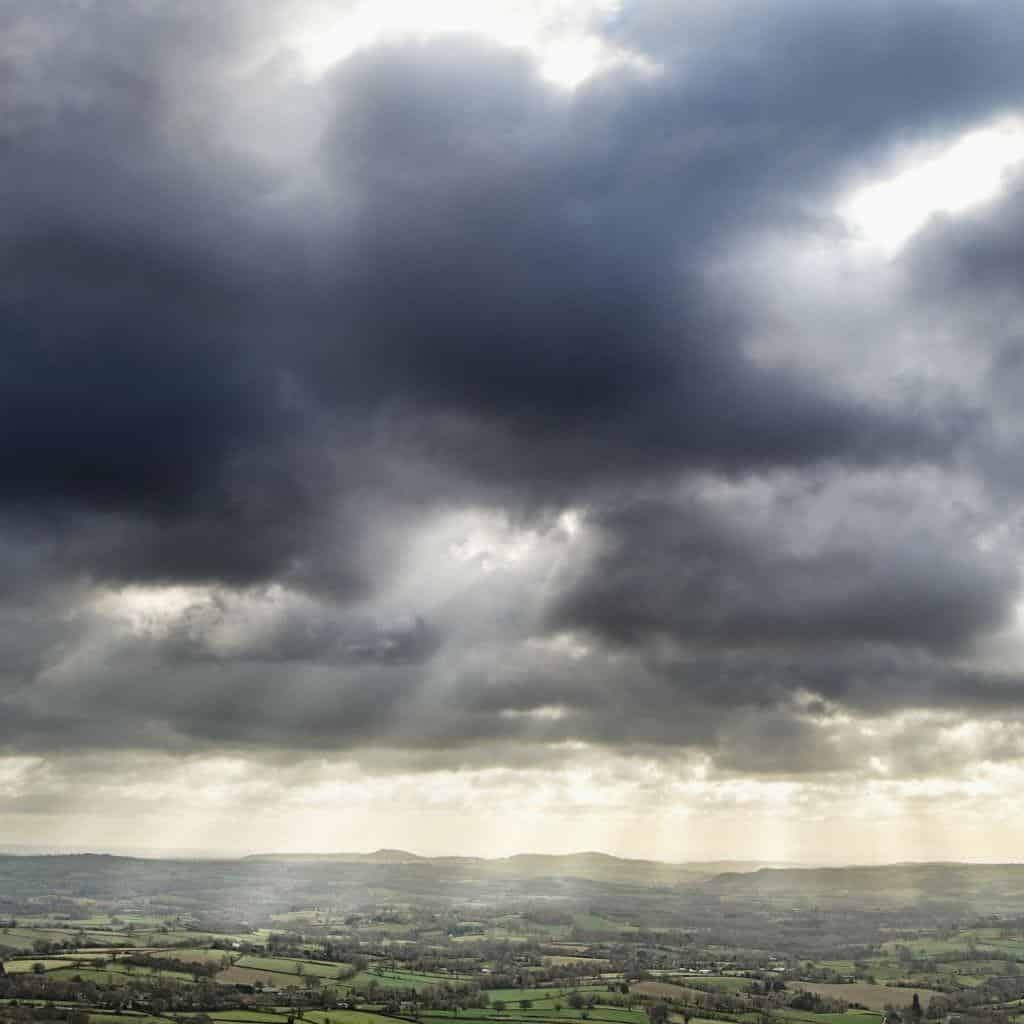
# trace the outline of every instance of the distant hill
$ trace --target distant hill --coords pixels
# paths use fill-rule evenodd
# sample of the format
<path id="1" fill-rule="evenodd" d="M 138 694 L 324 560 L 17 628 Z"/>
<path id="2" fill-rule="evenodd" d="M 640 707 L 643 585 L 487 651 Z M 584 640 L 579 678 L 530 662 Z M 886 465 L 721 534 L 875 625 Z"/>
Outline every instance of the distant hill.
<path id="1" fill-rule="evenodd" d="M 326 853 L 278 853 L 250 855 L 241 859 L 251 862 L 268 862 L 325 863 L 398 864 L 419 862 L 429 860 L 411 852 L 395 849 L 382 849 L 369 853 L 354 853 L 348 852 Z"/>
<path id="2" fill-rule="evenodd" d="M 522 854 L 503 858 L 427 857 L 404 850 L 382 849 L 371 853 L 273 854 L 221 860 L 127 858 L 105 854 L 0 855 L 0 909 L 13 915 L 15 903 L 47 895 L 72 893 L 94 899 L 158 900 L 174 906 L 214 908 L 229 922 L 246 922 L 268 912 L 327 902 L 338 907 L 362 907 L 369 891 L 386 892 L 397 901 L 437 905 L 530 901 L 586 914 L 600 905 L 618 922 L 637 916 L 665 927 L 691 927 L 700 920 L 719 931 L 740 930 L 795 914 L 801 936 L 830 918 L 828 910 L 850 910 L 864 926 L 858 936 L 876 935 L 873 913 L 888 921 L 897 910 L 901 921 L 961 920 L 965 915 L 1024 914 L 1024 864 L 906 863 L 880 866 L 798 867 L 753 861 L 672 863 L 616 857 L 592 851 L 562 855 Z"/>
<path id="3" fill-rule="evenodd" d="M 827 868 L 764 868 L 751 872 L 726 871 L 707 881 L 706 891 L 726 897 L 744 897 L 773 900 L 812 901 L 823 905 L 855 901 L 861 904 L 908 904 L 922 901 L 961 902 L 1001 909 L 1007 904 L 1020 905 L 1024 902 L 1024 864 L 982 864 L 928 862 Z"/>
<path id="4" fill-rule="evenodd" d="M 593 851 L 561 855 L 537 854 L 519 854 L 502 858 L 461 857 L 456 856 L 426 857 L 400 850 L 382 849 L 371 853 L 273 854 L 251 855 L 245 861 L 285 863 L 413 864 L 426 869 L 434 868 L 447 873 L 455 872 L 474 877 L 542 878 L 571 878 L 648 885 L 668 885 L 691 884 L 713 878 L 724 871 L 735 873 L 751 872 L 769 866 L 771 862 L 755 861 L 728 861 L 672 863 L 649 860 L 621 858 Z"/>
<path id="5" fill-rule="evenodd" d="M 521 854 L 500 858 L 460 857 L 428 857 L 397 849 L 381 849 L 371 853 L 269 854 L 245 857 L 247 863 L 390 866 L 450 880 L 572 879 L 643 886 L 699 888 L 709 896 L 728 899 L 747 898 L 777 902 L 828 905 L 852 904 L 882 907 L 932 901 L 947 904 L 970 903 L 979 907 L 999 907 L 1006 902 L 1024 907 L 1024 864 L 906 863 L 875 866 L 814 867 L 758 861 L 702 861 L 674 863 L 617 857 L 594 850 L 563 855 Z"/>
<path id="6" fill-rule="evenodd" d="M 699 880 L 712 878 L 726 869 L 733 873 L 743 873 L 768 866 L 766 862 L 746 861 L 724 862 L 690 862 L 674 863 L 649 860 L 621 858 L 598 852 L 583 852 L 564 855 L 521 854 L 485 862 L 492 871 L 528 877 L 574 877 L 608 881 L 633 882 L 644 884 L 666 884 L 693 883 Z"/>

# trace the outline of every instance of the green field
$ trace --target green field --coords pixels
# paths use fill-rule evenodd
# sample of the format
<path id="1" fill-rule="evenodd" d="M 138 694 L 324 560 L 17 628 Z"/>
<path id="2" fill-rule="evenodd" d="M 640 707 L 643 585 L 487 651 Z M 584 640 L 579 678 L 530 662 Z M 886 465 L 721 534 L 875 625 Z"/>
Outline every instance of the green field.
<path id="1" fill-rule="evenodd" d="M 215 1021 L 222 1022 L 239 1022 L 239 1024 L 280 1024 L 287 1019 L 286 1015 L 269 1012 L 238 1009 L 229 1011 L 214 1012 L 209 1015 Z"/>
<path id="2" fill-rule="evenodd" d="M 36 963 L 41 963 L 46 971 L 49 971 L 70 965 L 67 960 L 44 958 L 37 959 L 6 960 L 3 965 L 5 970 L 8 974 L 28 973 L 32 972 Z"/>
<path id="3" fill-rule="evenodd" d="M 238 958 L 239 954 L 225 950 L 195 947 L 186 949 L 176 948 L 157 948 L 152 951 L 152 955 L 164 960 L 173 960 L 183 963 L 211 963 L 218 964 L 227 959 L 233 962 Z"/>
<path id="4" fill-rule="evenodd" d="M 360 972 L 343 982 L 348 988 L 367 989 L 373 984 L 382 989 L 409 988 L 450 983 L 460 980 L 457 975 L 427 974 L 401 970 L 388 970 L 371 968 Z"/>
<path id="5" fill-rule="evenodd" d="M 190 973 L 175 971 L 161 971 L 146 967 L 134 967 L 130 972 L 120 965 L 101 968 L 78 967 L 73 965 L 67 965 L 47 972 L 48 977 L 57 979 L 70 980 L 80 976 L 83 981 L 91 981 L 104 984 L 124 984 L 133 978 L 156 977 L 171 979 L 181 983 L 191 984 L 193 979 Z"/>
<path id="6" fill-rule="evenodd" d="M 520 1008 L 517 1001 L 510 1001 L 504 1012 L 476 1010 L 466 1010 L 455 1017 L 448 1011 L 425 1011 L 421 1015 L 424 1019 L 441 1020 L 458 1020 L 465 1024 L 495 1024 L 502 1021 L 511 1024 L 540 1024 L 544 1022 L 576 1021 L 580 1020 L 603 1021 L 612 1024 L 645 1024 L 647 1016 L 644 1011 L 597 1005 L 587 1010 L 576 1010 L 566 1007 L 556 1012 L 551 1009 L 536 1009 L 524 1010 Z"/>
<path id="7" fill-rule="evenodd" d="M 575 926 L 586 932 L 603 932 L 615 934 L 625 932 L 632 932 L 637 930 L 636 926 L 627 922 L 616 921 L 590 913 L 579 913 L 574 915 Z"/>
<path id="8" fill-rule="evenodd" d="M 120 1015 L 113 1013 L 101 1011 L 87 1010 L 89 1017 L 90 1024 L 125 1024 L 126 1020 L 149 1024 L 176 1024 L 174 1022 L 165 1018 L 127 1011 L 123 1011 Z"/>
<path id="9" fill-rule="evenodd" d="M 603 985 L 582 985 L 578 987 L 566 987 L 558 988 L 554 987 L 534 988 L 491 989 L 484 992 L 490 1004 L 500 1001 L 506 1002 L 510 1006 L 517 1004 L 523 999 L 552 1002 L 557 1001 L 565 1002 L 571 992 L 577 992 L 584 996 L 591 993 L 607 993 L 607 987 Z"/>
<path id="10" fill-rule="evenodd" d="M 891 955 L 895 953 L 897 946 L 903 946 L 911 950 L 914 955 L 920 957 L 927 957 L 949 953 L 962 953 L 967 951 L 968 943 L 966 939 L 957 937 L 950 939 L 920 938 L 887 942 L 882 945 L 883 951 Z"/>
<path id="11" fill-rule="evenodd" d="M 879 1013 L 857 1010 L 850 1010 L 843 1013 L 812 1013 L 785 1009 L 777 1011 L 773 1014 L 777 1019 L 798 1024 L 880 1024 L 882 1017 Z"/>
<path id="12" fill-rule="evenodd" d="M 259 984 L 276 988 L 300 987 L 302 980 L 296 973 L 286 973 L 233 966 L 216 974 L 216 982 L 223 984 L 240 984 L 255 985 Z"/>
<path id="13" fill-rule="evenodd" d="M 104 985 L 108 984 L 117 985 L 126 984 L 129 979 L 127 975 L 122 972 L 109 972 L 104 969 L 96 969 L 72 967 L 67 967 L 48 972 L 48 977 L 61 980 L 71 980 L 79 976 L 83 981 L 89 981 Z"/>
<path id="14" fill-rule="evenodd" d="M 395 1019 L 371 1012 L 359 1010 L 331 1010 L 327 1011 L 311 1010 L 304 1013 L 304 1019 L 313 1021 L 317 1024 L 395 1024 Z"/>
<path id="15" fill-rule="evenodd" d="M 337 978 L 339 973 L 350 969 L 350 965 L 342 963 L 330 963 L 293 958 L 246 955 L 234 961 L 236 967 L 308 976 L 315 976 L 323 978 Z"/>

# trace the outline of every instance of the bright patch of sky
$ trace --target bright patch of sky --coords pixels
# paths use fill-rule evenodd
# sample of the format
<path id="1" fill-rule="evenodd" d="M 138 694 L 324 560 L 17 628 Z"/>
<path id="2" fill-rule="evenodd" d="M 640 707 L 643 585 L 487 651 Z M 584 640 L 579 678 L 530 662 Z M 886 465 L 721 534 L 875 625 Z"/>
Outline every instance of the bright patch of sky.
<path id="1" fill-rule="evenodd" d="M 1017 117 L 1000 120 L 968 132 L 937 154 L 903 168 L 893 176 L 858 189 L 841 203 L 840 214 L 860 239 L 892 255 L 936 213 L 956 214 L 996 197 L 1002 190 L 1012 169 L 1024 159 L 1024 119 Z"/>
<path id="2" fill-rule="evenodd" d="M 493 0 L 484 4 L 476 0 L 441 0 L 428 4 L 410 3 L 406 0 L 357 0 L 339 13 L 337 5 L 324 5 L 296 34 L 294 42 L 311 72 L 317 75 L 361 48 L 394 38 L 421 38 L 451 33 L 466 33 L 488 38 L 505 45 L 528 50 L 537 56 L 542 75 L 552 82 L 572 88 L 606 66 L 628 58 L 612 48 L 593 30 L 600 20 L 614 15 L 619 6 L 618 0 Z"/>
<path id="3" fill-rule="evenodd" d="M 893 862 L 929 849 L 930 858 L 963 857 L 965 835 L 980 860 L 1016 859 L 1024 831 L 1010 805 L 1024 780 L 1021 765 L 978 764 L 962 776 L 944 779 L 887 778 L 878 759 L 874 778 L 793 780 L 709 777 L 701 759 L 671 763 L 639 757 L 616 757 L 585 748 L 563 767 L 373 774 L 351 760 L 313 759 L 268 765 L 239 755 L 179 759 L 123 756 L 117 767 L 138 777 L 139 785 L 126 785 L 122 773 L 112 773 L 108 756 L 45 765 L 25 758 L 0 758 L 0 811 L 59 849 L 108 848 L 110 819 L 97 816 L 89 803 L 109 800 L 116 818 L 153 853 L 184 848 L 242 854 L 253 852 L 324 852 L 398 846 L 422 853 L 502 856 L 524 851 L 560 853 L 593 848 L 624 856 L 653 856 L 668 860 L 697 860 L 736 857 L 819 863 Z M 24 799 L 27 790 L 42 798 L 38 809 Z M 516 829 L 508 829 L 509 809 L 515 807 Z M 952 817 L 958 822 L 955 835 L 946 828 Z"/>

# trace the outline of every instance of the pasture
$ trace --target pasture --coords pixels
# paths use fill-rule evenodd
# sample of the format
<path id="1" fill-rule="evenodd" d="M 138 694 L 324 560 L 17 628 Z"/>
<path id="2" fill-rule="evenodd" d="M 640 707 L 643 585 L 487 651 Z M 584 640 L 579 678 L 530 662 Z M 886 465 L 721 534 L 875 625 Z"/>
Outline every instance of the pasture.
<path id="1" fill-rule="evenodd" d="M 238 957 L 239 953 L 233 953 L 227 950 L 193 947 L 184 949 L 178 948 L 156 948 L 146 951 L 163 960 L 173 960 L 185 964 L 195 963 L 218 964 L 225 961 L 232 962 Z"/>
<path id="2" fill-rule="evenodd" d="M 693 1001 L 697 999 L 702 999 L 706 996 L 705 992 L 679 984 L 663 981 L 643 981 L 630 984 L 630 991 L 635 994 L 664 999 L 676 999 L 686 1001 Z"/>
<path id="3" fill-rule="evenodd" d="M 294 972 L 289 973 L 242 967 L 234 965 L 217 973 L 215 979 L 218 983 L 232 985 L 236 984 L 257 985 L 276 988 L 303 987 L 304 983 L 298 974 Z"/>
<path id="4" fill-rule="evenodd" d="M 859 1010 L 851 1010 L 841 1013 L 816 1013 L 791 1010 L 787 1008 L 773 1013 L 774 1018 L 789 1024 L 881 1024 L 882 1018 L 881 1013 Z"/>
<path id="5" fill-rule="evenodd" d="M 492 1006 L 499 1001 L 505 1002 L 508 1006 L 518 1005 L 521 1000 L 526 999 L 539 1002 L 549 1002 L 560 1001 L 564 1004 L 571 993 L 576 992 L 584 996 L 590 994 L 607 993 L 607 987 L 603 985 L 583 985 L 576 987 L 567 987 L 557 988 L 553 987 L 533 988 L 490 989 L 484 992 Z"/>
<path id="6" fill-rule="evenodd" d="M 69 962 L 65 960 L 39 957 L 39 959 L 31 958 L 5 961 L 3 965 L 6 973 L 11 974 L 27 973 L 34 972 L 36 963 L 42 963 L 44 971 L 49 971 L 63 967 L 69 966 Z"/>
<path id="7" fill-rule="evenodd" d="M 350 965 L 342 963 L 329 963 L 304 959 L 280 957 L 267 957 L 247 955 L 234 960 L 234 966 L 241 968 L 324 978 L 336 979 L 338 975 L 350 969 Z"/>

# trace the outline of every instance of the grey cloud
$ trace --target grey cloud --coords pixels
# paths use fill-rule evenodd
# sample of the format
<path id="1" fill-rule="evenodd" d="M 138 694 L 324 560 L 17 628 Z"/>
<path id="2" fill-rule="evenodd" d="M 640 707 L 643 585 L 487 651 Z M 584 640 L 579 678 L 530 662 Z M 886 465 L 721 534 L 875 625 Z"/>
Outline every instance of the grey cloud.
<path id="1" fill-rule="evenodd" d="M 1020 270 L 1024 257 L 1024 246 L 1021 241 L 1021 228 L 1024 221 L 1024 175 L 1018 165 L 1007 172 L 1006 188 L 998 196 L 957 215 L 934 214 L 911 241 L 905 256 L 911 293 L 923 306 L 933 304 L 954 315 L 976 315 L 986 308 L 1001 316 L 1021 306 Z"/>
<path id="2" fill-rule="evenodd" d="M 627 81 L 610 113 L 598 88 L 572 103 L 538 81 L 526 60 L 464 41 L 395 48 L 355 57 L 320 89 L 338 97 L 325 137 L 325 169 L 350 217 L 339 217 L 334 235 L 312 232 L 313 275 L 304 272 L 305 218 L 260 217 L 282 176 L 217 144 L 202 121 L 194 138 L 180 138 L 178 123 L 194 105 L 172 74 L 184 64 L 229 59 L 235 8 L 226 7 L 209 44 L 171 16 L 125 15 L 128 39 L 151 30 L 162 42 L 142 47 L 152 65 L 100 46 L 102 25 L 81 25 L 91 46 L 60 39 L 42 64 L 55 72 L 45 85 L 30 62 L 10 62 L 17 132 L 5 178 L 17 203 L 6 231 L 5 258 L 17 284 L 5 303 L 7 439 L 4 484 L 11 501 L 69 501 L 135 516 L 139 529 L 125 533 L 125 563 L 102 571 L 201 578 L 241 580 L 271 578 L 303 555 L 301 535 L 317 536 L 315 513 L 294 498 L 298 473 L 321 473 L 320 509 L 346 488 L 316 456 L 325 409 L 359 461 L 369 419 L 399 417 L 391 437 L 416 437 L 418 458 L 452 460 L 471 477 L 513 479 L 520 488 L 565 492 L 565 483 L 698 464 L 733 468 L 843 456 L 866 461 L 939 452 L 951 439 L 892 410 L 866 408 L 794 373 L 758 370 L 741 355 L 742 318 L 725 311 L 698 279 L 708 194 L 721 169 L 665 158 L 664 130 L 693 121 L 698 137 L 723 114 L 703 109 L 672 76 L 654 107 L 649 89 Z M 190 85 L 219 99 L 221 84 L 209 70 Z M 757 219 L 750 193 L 738 186 L 727 193 Z M 751 161 L 744 150 L 730 155 L 737 172 Z M 306 513 L 305 529 L 283 525 Z"/>
<path id="3" fill-rule="evenodd" d="M 421 663 L 437 652 L 440 640 L 437 630 L 418 616 L 412 620 L 380 623 L 345 614 L 336 608 L 309 605 L 287 608 L 281 613 L 271 613 L 269 620 L 234 607 L 222 596 L 188 607 L 159 640 L 157 648 L 169 662 L 266 661 L 292 663 L 312 662 L 337 665 Z"/>
<path id="4" fill-rule="evenodd" d="M 895 8 L 881 0 L 823 7 L 812 0 L 709 0 L 681 6 L 656 0 L 628 3 L 604 28 L 613 41 L 661 61 L 684 78 L 690 90 L 734 128 L 734 137 L 758 143 L 757 149 L 774 157 L 749 172 L 752 176 L 795 174 L 801 185 L 826 186 L 829 172 L 871 174 L 893 145 L 939 138 L 974 120 L 1017 106 L 1019 69 L 1012 55 L 1024 36 L 1024 25 L 1016 12 L 996 3 L 964 4 L 912 0 Z M 793 140 L 790 146 L 777 144 L 783 138 Z"/>
<path id="5" fill-rule="evenodd" d="M 969 397 L 940 379 L 914 404 L 810 369 L 813 359 L 770 365 L 751 352 L 767 312 L 715 272 L 767 231 L 799 241 L 834 234 L 836 191 L 882 167 L 900 145 L 932 141 L 1004 109 L 1019 97 L 1022 19 L 1004 4 L 865 4 L 830 7 L 795 1 L 747 5 L 628 4 L 606 32 L 662 66 L 658 73 L 612 70 L 569 94 L 542 81 L 528 56 L 465 37 L 385 45 L 358 52 L 322 79 L 305 80 L 273 37 L 295 4 L 6 4 L 2 58 L 0 401 L 0 627 L 4 669 L 0 744 L 9 749 L 81 748 L 407 750 L 414 759 L 509 757 L 576 740 L 620 749 L 709 750 L 739 771 L 826 770 L 833 751 L 797 691 L 869 714 L 925 705 L 1007 715 L 1020 705 L 1017 681 L 973 667 L 969 658 L 1007 621 L 1019 582 L 1013 560 L 978 541 L 1005 527 L 1006 512 L 984 493 L 961 518 L 927 489 L 904 488 L 908 465 L 945 480 L 976 472 L 981 493 L 1007 470 L 990 443 L 1008 417 L 1016 371 L 1012 338 L 996 342 L 992 374 Z M 431 518 L 470 505 L 500 510 L 540 530 L 566 505 L 583 510 L 585 540 L 554 564 L 482 580 L 433 606 L 426 583 L 411 608 L 400 589 L 414 571 L 410 545 Z M 932 227 L 904 263 L 919 290 L 906 299 L 909 318 L 930 301 L 982 306 L 992 284 L 1012 291 L 1019 252 L 1010 227 L 982 217 Z M 158 632 L 137 634 L 83 609 L 97 592 L 131 584 L 203 584 L 219 595 Z M 868 471 L 893 480 L 891 504 L 852 501 L 845 527 L 820 538 L 815 490 Z M 238 617 L 238 601 L 277 585 L 308 602 L 257 621 Z M 710 501 L 716 489 L 754 481 L 768 494 L 754 516 Z M 547 648 L 562 631 L 588 640 L 579 658 Z M 833 343 L 825 316 L 801 333 L 823 348 Z"/>
<path id="6" fill-rule="evenodd" d="M 821 542 L 809 543 L 804 533 L 814 505 L 779 500 L 768 525 L 744 519 L 749 510 L 688 493 L 683 500 L 625 502 L 605 510 L 593 522 L 601 537 L 590 565 L 571 570 L 566 592 L 557 598 L 551 612 L 551 628 L 584 629 L 617 643 L 638 644 L 662 634 L 694 648 L 805 647 L 866 643 L 908 645 L 948 651 L 968 645 L 974 638 L 1006 624 L 1019 582 L 1016 571 L 1001 558 L 973 550 L 966 536 L 939 527 L 927 531 L 905 522 L 905 510 L 893 505 L 864 525 L 856 523 L 856 506 Z"/>
<path id="7" fill-rule="evenodd" d="M 653 102 L 648 86 L 626 80 L 612 97 L 595 88 L 575 101 L 552 97 L 523 60 L 459 41 L 377 51 L 350 60 L 333 83 L 342 97 L 328 138 L 339 189 L 365 198 L 338 255 L 336 325 L 311 348 L 317 392 L 326 403 L 382 397 L 410 416 L 428 445 L 476 476 L 495 477 L 562 495 L 573 485 L 699 466 L 735 469 L 837 458 L 868 462 L 941 455 L 956 435 L 888 408 L 865 406 L 795 371 L 757 367 L 742 354 L 746 318 L 700 279 L 704 260 L 729 234 L 708 199 L 721 185 L 722 171 L 666 149 L 667 139 L 715 132 L 722 113 L 703 110 L 671 75 Z M 756 198 L 737 185 L 722 202 L 741 203 L 749 226 L 763 218 Z M 725 157 L 756 178 L 751 154 L 741 149 Z"/>
<path id="8" fill-rule="evenodd" d="M 177 631 L 195 626 L 187 608 L 163 645 L 146 635 L 99 626 L 67 637 L 63 652 L 50 651 L 46 672 L 3 696 L 2 741 L 9 751 L 155 750 L 184 753 L 304 750 L 305 754 L 346 755 L 377 764 L 388 749 L 411 770 L 468 765 L 522 764 L 530 752 L 547 761 L 572 761 L 573 743 L 661 759 L 708 753 L 720 770 L 768 774 L 859 771 L 873 751 L 921 775 L 933 745 L 930 727 L 861 745 L 853 759 L 847 745 L 859 721 L 875 722 L 911 708 L 979 722 L 1019 722 L 1023 681 L 1013 673 L 969 668 L 928 653 L 877 649 L 719 652 L 685 656 L 677 650 L 640 650 L 611 656 L 600 646 L 573 658 L 543 645 L 441 646 L 427 658 L 385 646 L 360 651 L 314 648 L 302 643 L 272 650 L 244 637 L 234 652 L 181 649 Z M 1020 745 L 1004 738 L 985 747 L 988 758 L 1015 757 Z M 942 771 L 942 759 L 931 758 L 932 770 Z"/>

